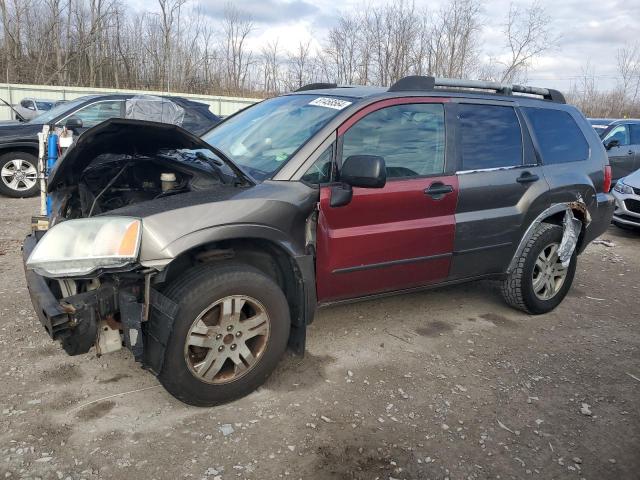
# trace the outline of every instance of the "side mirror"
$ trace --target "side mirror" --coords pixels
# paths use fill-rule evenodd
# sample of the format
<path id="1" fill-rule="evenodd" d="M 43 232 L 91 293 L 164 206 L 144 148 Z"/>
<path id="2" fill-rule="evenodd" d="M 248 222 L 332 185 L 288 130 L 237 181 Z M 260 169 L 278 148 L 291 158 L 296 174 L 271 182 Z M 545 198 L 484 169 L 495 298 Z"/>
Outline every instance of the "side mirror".
<path id="1" fill-rule="evenodd" d="M 371 188 L 381 188 L 385 186 L 386 182 L 386 166 L 383 157 L 368 155 L 355 155 L 347 158 L 343 164 L 340 173 L 340 184 L 331 187 L 331 194 L 330 207 L 339 207 L 344 206 L 350 203 L 353 195 L 352 187 Z"/>
<path id="2" fill-rule="evenodd" d="M 347 158 L 344 162 L 340 171 L 340 181 L 353 187 L 372 188 L 381 188 L 385 186 L 386 182 L 386 168 L 384 159 L 380 156 L 366 155 L 354 155 Z"/>
<path id="3" fill-rule="evenodd" d="M 620 143 L 618 139 L 612 139 L 605 144 L 605 148 L 606 150 L 610 150 L 612 148 L 617 147 L 621 144 Z"/>
<path id="4" fill-rule="evenodd" d="M 75 130 L 79 129 L 83 127 L 83 123 L 81 119 L 77 117 L 72 116 L 67 119 L 65 123 L 65 128 L 69 130 Z"/>

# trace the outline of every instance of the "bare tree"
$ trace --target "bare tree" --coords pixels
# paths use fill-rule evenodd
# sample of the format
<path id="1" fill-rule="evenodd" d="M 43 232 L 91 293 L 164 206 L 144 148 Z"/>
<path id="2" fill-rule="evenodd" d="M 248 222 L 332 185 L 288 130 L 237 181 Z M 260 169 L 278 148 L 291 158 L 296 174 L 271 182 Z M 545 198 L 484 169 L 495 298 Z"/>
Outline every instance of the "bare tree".
<path id="1" fill-rule="evenodd" d="M 269 42 L 262 48 L 261 59 L 263 74 L 263 89 L 266 94 L 274 94 L 280 92 L 280 85 L 281 73 L 280 71 L 281 63 L 279 47 L 279 41 L 277 38 L 275 41 Z"/>
<path id="2" fill-rule="evenodd" d="M 511 3 L 504 28 L 504 32 L 508 53 L 506 61 L 501 62 L 504 67 L 500 75 L 500 82 L 512 82 L 524 74 L 534 59 L 550 49 L 554 48 L 558 40 L 551 32 L 551 18 L 540 3 L 536 2 L 526 8 Z"/>
<path id="3" fill-rule="evenodd" d="M 172 50 L 172 38 L 175 34 L 174 30 L 179 23 L 181 9 L 187 0 L 158 0 L 160 10 L 161 26 L 161 30 L 163 42 L 163 57 L 162 72 L 163 84 L 166 84 L 167 91 L 170 90 L 170 65 Z"/>
<path id="4" fill-rule="evenodd" d="M 225 6 L 225 12 L 223 22 L 223 47 L 225 55 L 226 83 L 227 91 L 237 94 L 242 92 L 244 89 L 251 62 L 251 54 L 246 44 L 248 36 L 253 29 L 253 24 L 249 16 L 230 3 Z"/>
<path id="5" fill-rule="evenodd" d="M 617 68 L 620 78 L 619 88 L 621 92 L 619 110 L 624 114 L 628 114 L 628 106 L 637 105 L 640 91 L 640 43 L 635 44 L 618 49 L 616 56 Z"/>
<path id="6" fill-rule="evenodd" d="M 290 75 L 289 83 L 287 81 L 287 86 L 290 90 L 294 90 L 310 82 L 309 73 L 310 75 L 310 65 L 311 61 L 310 57 L 311 53 L 311 40 L 304 42 L 300 41 L 294 51 L 288 54 L 288 60 Z"/>

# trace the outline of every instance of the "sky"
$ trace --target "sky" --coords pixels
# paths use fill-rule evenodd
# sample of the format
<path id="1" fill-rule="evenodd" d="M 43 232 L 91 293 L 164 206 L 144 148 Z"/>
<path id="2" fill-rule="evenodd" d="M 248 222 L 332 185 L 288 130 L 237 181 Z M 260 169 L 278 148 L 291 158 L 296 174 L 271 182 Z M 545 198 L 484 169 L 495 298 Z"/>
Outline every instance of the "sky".
<path id="1" fill-rule="evenodd" d="M 556 47 L 540 56 L 528 71 L 528 84 L 568 91 L 588 67 L 595 76 L 599 88 L 605 89 L 613 87 L 617 81 L 616 54 L 618 49 L 636 42 L 640 42 L 640 0 L 538 0 L 552 18 L 550 28 L 559 39 Z M 279 40 L 280 47 L 292 49 L 301 41 L 311 40 L 317 47 L 335 21 L 337 13 L 357 10 L 366 5 L 385 5 L 383 0 L 309 0 L 234 0 L 234 4 L 241 10 L 250 12 L 255 28 L 249 45 L 257 50 L 267 41 Z M 482 21 L 484 25 L 481 35 L 482 50 L 494 55 L 504 48 L 504 36 L 502 31 L 510 0 L 484 0 L 483 4 Z M 199 3 L 203 11 L 214 20 L 223 18 L 225 0 L 191 0 L 191 5 Z M 436 10 L 446 2 L 442 0 L 415 0 L 416 7 Z M 138 0 L 138 7 L 150 8 L 151 0 Z M 525 7 L 532 2 L 521 1 L 516 3 Z"/>

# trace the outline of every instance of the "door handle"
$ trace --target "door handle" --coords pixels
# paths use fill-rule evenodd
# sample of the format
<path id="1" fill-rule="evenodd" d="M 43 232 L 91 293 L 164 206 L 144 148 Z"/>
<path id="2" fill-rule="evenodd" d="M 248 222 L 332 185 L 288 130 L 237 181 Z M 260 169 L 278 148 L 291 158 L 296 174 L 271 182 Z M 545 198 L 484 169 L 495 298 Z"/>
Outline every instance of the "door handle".
<path id="1" fill-rule="evenodd" d="M 453 186 L 444 184 L 439 182 L 435 182 L 426 189 L 424 191 L 425 194 L 430 196 L 435 199 L 440 199 L 447 194 L 454 191 Z"/>
<path id="2" fill-rule="evenodd" d="M 634 151 L 633 150 L 629 150 L 627 153 L 629 154 L 627 155 L 633 155 L 634 153 Z"/>
<path id="3" fill-rule="evenodd" d="M 531 174 L 530 172 L 523 172 L 516 180 L 517 182 L 522 184 L 531 183 L 539 180 L 539 176 L 535 174 Z"/>

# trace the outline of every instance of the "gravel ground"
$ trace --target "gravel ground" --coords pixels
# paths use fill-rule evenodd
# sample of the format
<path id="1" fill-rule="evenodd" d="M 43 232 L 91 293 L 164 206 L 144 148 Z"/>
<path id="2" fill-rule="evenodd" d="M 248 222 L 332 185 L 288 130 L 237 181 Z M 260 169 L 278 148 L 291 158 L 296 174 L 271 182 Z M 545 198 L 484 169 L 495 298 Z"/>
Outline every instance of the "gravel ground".
<path id="1" fill-rule="evenodd" d="M 20 245 L 38 201 L 0 198 L 0 478 L 103 479 L 155 478 L 160 479 L 398 479 L 537 478 L 640 479 L 640 327 L 639 322 L 640 236 L 611 227 L 604 237 L 615 245 L 592 244 L 580 258 L 574 288 L 556 312 L 535 318 L 505 307 L 494 282 L 483 282 L 321 310 L 309 331 L 306 357 L 288 356 L 262 389 L 228 406 L 204 409 L 185 406 L 167 394 L 152 375 L 140 369 L 125 351 L 97 358 L 94 354 L 70 358 L 48 338 L 35 317 L 27 295 L 20 258 Z"/>

